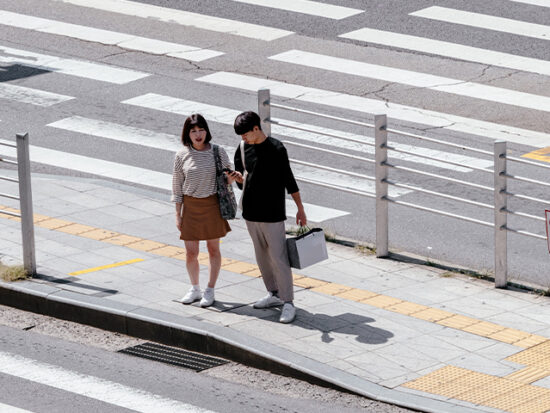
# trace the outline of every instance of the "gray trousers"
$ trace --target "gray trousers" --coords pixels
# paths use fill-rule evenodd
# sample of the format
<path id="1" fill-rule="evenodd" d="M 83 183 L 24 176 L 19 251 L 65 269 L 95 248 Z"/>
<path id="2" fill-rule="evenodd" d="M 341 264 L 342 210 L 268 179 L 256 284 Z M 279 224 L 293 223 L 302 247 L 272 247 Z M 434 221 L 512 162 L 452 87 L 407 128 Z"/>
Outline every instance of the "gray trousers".
<path id="1" fill-rule="evenodd" d="M 262 275 L 262 278 L 268 291 L 278 291 L 278 295 L 280 299 L 286 302 L 294 300 L 292 272 L 290 267 L 287 253 L 285 229 L 284 221 L 272 223 L 261 222 L 245 221 L 254 246 L 257 263 Z"/>

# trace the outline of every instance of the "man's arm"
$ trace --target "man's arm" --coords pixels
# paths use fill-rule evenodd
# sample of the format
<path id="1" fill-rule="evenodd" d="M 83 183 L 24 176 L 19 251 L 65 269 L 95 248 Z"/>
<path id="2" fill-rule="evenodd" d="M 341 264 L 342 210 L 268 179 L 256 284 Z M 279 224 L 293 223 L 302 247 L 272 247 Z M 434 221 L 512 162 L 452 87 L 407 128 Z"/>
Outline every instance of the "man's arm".
<path id="1" fill-rule="evenodd" d="M 298 210 L 296 216 L 296 224 L 302 226 L 306 226 L 307 224 L 307 218 L 305 212 L 305 210 L 302 203 L 301 198 L 299 191 L 291 194 L 292 197 L 297 206 Z"/>

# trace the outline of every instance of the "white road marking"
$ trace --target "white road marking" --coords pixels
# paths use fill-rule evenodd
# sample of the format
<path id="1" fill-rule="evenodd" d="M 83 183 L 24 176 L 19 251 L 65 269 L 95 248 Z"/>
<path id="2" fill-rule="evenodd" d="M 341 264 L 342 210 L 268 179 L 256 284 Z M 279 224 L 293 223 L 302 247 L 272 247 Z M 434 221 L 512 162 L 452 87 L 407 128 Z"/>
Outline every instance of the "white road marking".
<path id="1" fill-rule="evenodd" d="M 0 412 L 5 413 L 33 413 L 30 411 L 19 408 L 9 405 L 2 403 L 0 403 Z"/>
<path id="2" fill-rule="evenodd" d="M 93 42 L 109 45 L 114 45 L 124 49 L 138 51 L 158 55 L 163 55 L 198 62 L 218 56 L 223 55 L 222 52 L 158 40 L 117 32 L 68 23 L 5 11 L 0 11 L 0 24 L 68 37 Z"/>
<path id="3" fill-rule="evenodd" d="M 386 31 L 366 28 L 362 28 L 339 36 L 340 37 L 393 47 L 453 58 L 487 65 L 491 65 L 545 75 L 550 75 L 550 61 L 542 60 L 494 51 L 463 45 L 420 37 L 407 35 Z"/>
<path id="4" fill-rule="evenodd" d="M 527 4 L 539 6 L 544 7 L 550 7 L 550 1 L 548 0 L 510 0 L 512 1 Z"/>
<path id="5" fill-rule="evenodd" d="M 195 79 L 203 82 L 221 86 L 231 87 L 254 92 L 262 88 L 270 88 L 273 95 L 321 105 L 331 106 L 344 109 L 373 114 L 384 113 L 390 118 L 411 122 L 463 133 L 472 134 L 492 139 L 518 143 L 535 147 L 543 147 L 550 146 L 550 134 L 529 130 L 438 112 L 371 99 L 293 84 L 226 72 L 218 72 Z"/>
<path id="6" fill-rule="evenodd" d="M 73 99 L 73 97 L 40 90 L 6 83 L 0 83 L 0 99 L 5 99 L 38 106 L 47 107 Z"/>
<path id="7" fill-rule="evenodd" d="M 92 2 L 89 0 L 54 0 L 79 6 L 93 8 L 105 11 L 128 15 L 143 18 L 148 18 L 172 24 L 178 24 L 191 27 L 250 38 L 259 40 L 270 41 L 275 40 L 293 34 L 293 32 L 260 25 L 251 24 L 239 21 L 226 19 L 169 8 L 167 8 L 125 0 L 95 0 Z"/>
<path id="8" fill-rule="evenodd" d="M 505 104 L 532 109 L 550 112 L 550 97 L 537 95 L 460 80 L 378 65 L 297 50 L 292 50 L 269 57 L 269 59 L 310 67 L 342 73 L 399 83 L 432 90 Z"/>
<path id="9" fill-rule="evenodd" d="M 268 7 L 293 12 L 339 20 L 362 13 L 362 10 L 339 6 L 307 0 L 279 0 L 275 1 L 271 0 L 232 0 L 234 1 L 259 6 Z"/>
<path id="10" fill-rule="evenodd" d="M 550 26 L 532 23 L 494 16 L 470 12 L 454 9 L 436 6 L 432 6 L 409 14 L 412 16 L 426 18 L 434 20 L 491 30 L 546 40 L 550 40 Z"/>
<path id="11" fill-rule="evenodd" d="M 212 411 L 161 396 L 139 389 L 134 388 L 104 379 L 76 372 L 53 365 L 41 362 L 18 355 L 0 351 L 0 372 L 6 374 L 65 391 L 94 399 L 120 407 L 144 413 L 154 412 L 163 413 L 179 412 L 186 413 L 213 413 Z"/>
<path id="12" fill-rule="evenodd" d="M 14 63 L 60 73 L 73 76 L 107 82 L 115 84 L 124 84 L 150 76 L 149 74 L 128 69 L 121 68 L 104 64 L 100 64 L 87 61 L 70 59 L 36 53 L 18 49 L 15 49 L 0 45 L 0 63 Z"/>
<path id="13" fill-rule="evenodd" d="M 122 103 L 173 113 L 186 116 L 194 112 L 202 113 L 208 120 L 232 126 L 235 118 L 242 111 L 171 97 L 151 93 L 129 99 Z M 338 138 L 326 136 L 313 132 L 302 131 L 277 125 L 272 125 L 272 134 L 281 135 L 319 144 L 324 144 L 340 149 L 348 149 L 364 153 L 374 154 L 374 147 L 367 144 L 374 144 L 374 139 L 366 136 L 341 131 L 308 124 L 284 120 L 284 122 L 290 125 L 342 137 Z M 411 155 L 394 152 L 390 154 L 391 158 L 414 162 L 460 172 L 470 172 L 467 166 L 486 168 L 493 166 L 492 161 L 431 149 L 410 145 L 401 144 L 392 142 L 392 146 L 419 154 L 438 158 L 442 161 L 448 161 L 462 164 L 465 167 L 460 167 Z M 83 131 L 97 129 L 94 125 L 85 124 L 77 128 Z M 364 141 L 364 143 L 353 142 L 349 139 Z M 130 131 L 130 138 L 134 133 Z"/>

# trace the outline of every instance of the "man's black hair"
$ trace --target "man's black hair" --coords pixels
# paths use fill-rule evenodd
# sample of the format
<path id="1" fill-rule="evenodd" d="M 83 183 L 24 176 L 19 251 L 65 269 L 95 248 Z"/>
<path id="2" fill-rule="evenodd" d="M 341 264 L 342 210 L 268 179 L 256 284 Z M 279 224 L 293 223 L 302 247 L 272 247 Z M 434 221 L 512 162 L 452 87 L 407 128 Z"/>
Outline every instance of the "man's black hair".
<path id="1" fill-rule="evenodd" d="M 260 118 L 258 114 L 252 111 L 247 111 L 238 115 L 235 120 L 234 125 L 234 130 L 237 135 L 242 135 L 253 130 L 256 125 L 261 131 L 261 122 Z"/>

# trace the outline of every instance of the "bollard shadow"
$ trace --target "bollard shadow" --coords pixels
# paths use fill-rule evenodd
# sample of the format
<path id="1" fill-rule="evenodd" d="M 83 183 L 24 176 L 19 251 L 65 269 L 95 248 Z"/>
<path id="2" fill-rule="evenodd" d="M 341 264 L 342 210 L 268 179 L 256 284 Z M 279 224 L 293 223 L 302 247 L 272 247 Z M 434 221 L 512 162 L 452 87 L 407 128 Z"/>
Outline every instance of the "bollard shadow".
<path id="1" fill-rule="evenodd" d="M 68 277 L 60 278 L 50 275 L 37 273 L 33 278 L 42 280 L 47 281 L 51 283 L 62 285 L 71 286 L 90 291 L 90 295 L 98 297 L 102 297 L 114 295 L 120 292 L 118 290 L 110 289 L 82 283 L 82 280 L 76 277 Z"/>
<path id="2" fill-rule="evenodd" d="M 50 71 L 43 69 L 27 66 L 19 64 L 14 64 L 7 66 L 0 66 L 0 82 L 6 82 L 40 75 L 50 73 Z"/>
<path id="3" fill-rule="evenodd" d="M 329 343 L 335 340 L 331 334 L 337 333 L 355 337 L 356 341 L 363 344 L 382 344 L 387 342 L 395 335 L 387 330 L 369 325 L 375 321 L 373 318 L 353 313 L 344 313 L 334 316 L 321 313 L 313 313 L 301 308 L 296 308 L 296 320 L 289 327 L 295 327 L 313 331 L 318 331 L 322 333 L 321 338 L 321 342 Z M 256 309 L 249 305 L 237 307 L 229 311 L 237 314 L 244 315 L 272 322 L 279 324 L 279 319 L 282 308 Z"/>

